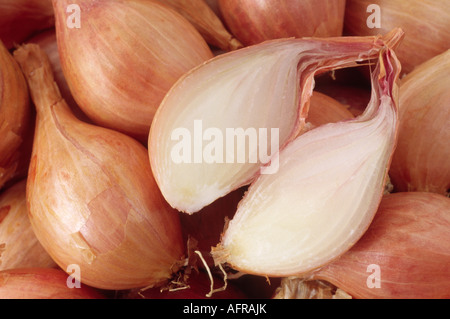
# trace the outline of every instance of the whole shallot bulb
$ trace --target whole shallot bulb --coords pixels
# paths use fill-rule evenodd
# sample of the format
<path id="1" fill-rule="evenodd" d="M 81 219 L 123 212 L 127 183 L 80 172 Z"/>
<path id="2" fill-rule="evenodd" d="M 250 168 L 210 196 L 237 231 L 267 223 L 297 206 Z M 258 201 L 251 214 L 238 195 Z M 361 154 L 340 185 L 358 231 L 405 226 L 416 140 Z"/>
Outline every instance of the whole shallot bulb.
<path id="1" fill-rule="evenodd" d="M 32 97 L 37 110 L 37 122 L 32 156 L 27 183 L 27 199 L 31 224 L 39 241 L 60 267 L 65 271 L 70 264 L 78 266 L 81 283 L 103 289 L 125 289 L 164 284 L 185 260 L 179 217 L 164 200 L 154 180 L 149 163 L 147 149 L 133 138 L 115 131 L 82 122 L 74 116 L 61 96 L 55 83 L 48 58 L 38 45 L 28 44 L 13 52 L 28 81 Z"/>
<path id="2" fill-rule="evenodd" d="M 141 141 L 146 143 L 153 116 L 166 93 L 179 77 L 192 68 L 211 58 L 213 54 L 205 41 L 196 29 L 186 19 L 173 9 L 154 1 L 122 0 L 54 0 L 53 4 L 55 12 L 57 40 L 63 71 L 75 101 L 87 116 L 96 124 L 125 133 Z M 73 25 L 67 23 L 69 16 L 67 9 L 69 5 L 76 5 L 73 20 Z"/>
<path id="3" fill-rule="evenodd" d="M 394 154 L 390 172 L 391 179 L 396 191 L 419 191 L 434 192 L 446 196 L 450 190 L 450 131 L 449 127 L 450 119 L 450 50 L 447 51 L 433 58 L 419 66 L 412 72 L 402 79 L 400 89 L 400 117 L 399 138 L 397 148 Z"/>
<path id="4" fill-rule="evenodd" d="M 450 199 L 442 195 L 424 192 L 402 192 L 384 195 L 375 218 L 367 231 L 354 247 L 332 263 L 312 274 L 312 278 L 325 280 L 337 286 L 356 298 L 409 299 L 450 298 L 450 245 Z"/>
<path id="5" fill-rule="evenodd" d="M 30 118 L 31 114 L 30 103 L 30 99 L 26 81 L 18 65 L 10 53 L 0 40 L 0 190 L 5 184 L 16 176 L 20 169 L 21 158 L 24 154 L 23 149 L 24 140 L 27 135 L 28 126 L 31 124 Z"/>
<path id="6" fill-rule="evenodd" d="M 47 268 L 54 267 L 57 265 L 44 249 L 36 237 L 29 220 L 26 199 L 26 179 L 23 179 L 1 193 L 0 198 L 0 270 L 20 268 Z"/>
<path id="7" fill-rule="evenodd" d="M 245 45 L 250 45 L 260 43 L 267 40 L 292 37 L 330 37 L 342 35 L 344 20 L 345 0 L 267 0 L 263 1 L 255 0 L 218 0 L 219 7 L 226 24 L 233 34 Z"/>

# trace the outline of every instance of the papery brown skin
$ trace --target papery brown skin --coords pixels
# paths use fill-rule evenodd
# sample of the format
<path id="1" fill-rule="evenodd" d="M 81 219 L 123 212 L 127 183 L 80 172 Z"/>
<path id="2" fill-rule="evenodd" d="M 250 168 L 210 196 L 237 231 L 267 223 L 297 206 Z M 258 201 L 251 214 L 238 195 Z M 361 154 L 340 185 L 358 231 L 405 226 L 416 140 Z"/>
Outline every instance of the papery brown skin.
<path id="1" fill-rule="evenodd" d="M 225 27 L 220 19 L 205 0 L 156 0 L 162 3 L 169 5 L 175 9 L 189 21 L 191 22 L 204 38 L 208 44 L 209 44 L 225 51 L 235 50 L 243 47 L 242 43 L 233 36 Z"/>
<path id="2" fill-rule="evenodd" d="M 405 31 L 405 36 L 404 40 L 397 50 L 397 55 L 402 64 L 402 73 L 406 74 L 410 72 L 417 66 L 431 58 L 443 52 L 449 48 L 450 38 L 450 13 L 447 1 L 420 0 L 399 0 L 395 1 L 387 0 L 347 0 L 346 5 L 344 29 L 344 35 L 357 35 L 361 36 L 370 35 L 383 34 L 393 28 L 400 27 Z M 367 21 L 373 22 L 371 15 L 374 11 L 367 12 L 369 5 L 378 5 L 380 9 L 381 28 L 368 28 Z"/>
<path id="3" fill-rule="evenodd" d="M 19 45 L 33 35 L 54 25 L 54 16 L 51 0 L 2 0 L 0 3 L 0 10 L 1 14 L 0 23 L 0 38 L 8 49 L 13 49 L 15 45 Z"/>
<path id="4" fill-rule="evenodd" d="M 227 26 L 236 37 L 245 45 L 251 45 L 272 39 L 295 37 L 299 38 L 304 37 L 328 37 L 341 36 L 343 29 L 345 5 L 345 0 L 291 0 L 287 1 L 271 0 L 262 1 L 256 0 L 219 0 L 218 3 L 225 22 Z"/>
<path id="5" fill-rule="evenodd" d="M 433 299 L 442 298 L 446 299 L 450 297 L 450 245 L 450 199 L 442 195 L 424 192 L 402 192 L 385 195 L 382 200 L 379 209 L 371 225 L 359 242 L 337 260 L 312 274 L 312 278 L 326 280 L 347 292 L 355 298 L 370 299 L 378 298 L 385 299 Z M 372 286 L 379 275 L 379 288 Z M 375 269 L 379 270 L 378 274 Z"/>
<path id="6" fill-rule="evenodd" d="M 69 88 L 61 67 L 61 63 L 57 45 L 56 32 L 54 28 L 41 32 L 35 36 L 27 40 L 26 43 L 34 43 L 39 45 L 45 52 L 49 58 L 52 68 L 55 79 L 61 94 L 64 99 L 71 109 L 75 116 L 84 122 L 91 123 L 90 119 L 84 114 L 76 103 Z"/>
<path id="7" fill-rule="evenodd" d="M 0 194 L 0 271 L 3 270 L 19 268 L 51 268 L 57 265 L 44 249 L 36 237 L 29 221 L 26 200 L 26 178 L 10 187 Z"/>
<path id="8" fill-rule="evenodd" d="M 450 132 L 449 128 L 450 118 L 450 50 L 439 55 L 419 66 L 412 72 L 402 79 L 400 89 L 400 119 L 399 138 L 397 148 L 394 154 L 390 172 L 392 182 L 396 191 L 420 191 L 433 192 L 448 196 L 450 189 Z"/>
<path id="9" fill-rule="evenodd" d="M 146 144 L 149 130 L 154 114 L 165 94 L 182 74 L 212 57 L 212 53 L 206 42 L 198 32 L 187 20 L 174 10 L 155 1 L 71 0 L 54 0 L 57 38 L 63 72 L 76 102 L 86 115 L 96 124 L 119 131 L 133 137 Z M 66 9 L 69 4 L 76 4 L 80 6 L 81 28 L 69 28 L 66 24 L 67 17 Z"/>
<path id="10" fill-rule="evenodd" d="M 100 289 L 125 289 L 162 284 L 176 272 L 184 254 L 179 217 L 162 198 L 151 172 L 146 148 L 135 140 L 121 133 L 81 122 L 71 112 L 54 83 L 49 61 L 44 52 L 36 45 L 28 44 L 15 51 L 14 55 L 26 75 L 37 111 L 37 122 L 32 156 L 27 183 L 27 201 L 31 223 L 37 237 L 43 246 L 62 269 L 72 264 L 79 265 L 81 272 L 81 282 Z"/>
<path id="11" fill-rule="evenodd" d="M 24 151 L 22 148 L 29 124 L 31 123 L 30 100 L 26 81 L 18 65 L 2 42 L 0 40 L 0 137 L 0 189 L 17 175 L 20 170 L 20 164 Z"/>
<path id="12" fill-rule="evenodd" d="M 47 268 L 23 268 L 6 270 L 0 272 L 0 299 L 106 299 L 101 292 L 91 287 L 81 284 L 79 288 L 69 288 L 68 283 L 75 286 L 75 279 L 71 278 L 63 271 L 59 269 Z"/>

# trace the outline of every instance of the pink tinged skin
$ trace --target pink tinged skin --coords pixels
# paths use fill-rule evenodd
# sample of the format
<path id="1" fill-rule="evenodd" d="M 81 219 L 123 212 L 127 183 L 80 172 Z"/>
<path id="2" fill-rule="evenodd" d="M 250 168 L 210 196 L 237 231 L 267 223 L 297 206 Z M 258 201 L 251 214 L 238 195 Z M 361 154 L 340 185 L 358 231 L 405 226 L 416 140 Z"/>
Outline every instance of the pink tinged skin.
<path id="1" fill-rule="evenodd" d="M 405 32 L 405 37 L 401 44 L 396 51 L 398 57 L 402 64 L 402 75 L 410 73 L 416 67 L 437 55 L 442 53 L 449 49 L 448 43 L 450 42 L 450 14 L 447 1 L 417 0 L 401 0 L 397 1 L 385 0 L 347 0 L 345 11 L 344 33 L 348 35 L 368 36 L 388 32 L 393 28 L 402 28 Z M 380 15 L 375 14 L 376 18 L 380 23 L 380 28 L 369 28 L 367 24 L 367 19 L 371 20 L 374 16 L 374 9 L 368 6 L 378 5 Z M 373 11 L 367 12 L 368 8 Z"/>
<path id="2" fill-rule="evenodd" d="M 67 284 L 68 278 L 70 283 L 74 281 L 63 271 L 58 269 L 44 268 L 25 268 L 21 269 L 15 269 L 5 270 L 0 272 L 0 299 L 104 299 L 105 297 L 97 290 L 91 287 L 81 284 L 80 288 L 69 288 Z"/>
<path id="3" fill-rule="evenodd" d="M 330 264 L 313 274 L 313 278 L 327 280 L 356 298 L 411 299 L 430 299 L 442 298 L 446 299 L 450 297 L 450 249 L 448 244 L 450 240 L 450 199 L 439 194 L 420 192 L 400 192 L 384 196 L 374 220 L 365 234 L 352 249 Z M 374 282 L 375 275 L 379 275 L 379 287 L 374 287 Z M 378 267 L 380 273 L 376 274 L 370 264 Z"/>
<path id="4" fill-rule="evenodd" d="M 73 115 L 54 84 L 49 62 L 36 45 L 27 45 L 15 51 L 15 56 L 26 74 L 37 110 L 37 123 L 32 157 L 27 184 L 27 198 L 32 226 L 39 240 L 59 266 L 65 270 L 69 264 L 79 264 L 82 274 L 82 282 L 101 289 L 124 289 L 160 284 L 170 277 L 183 257 L 184 251 L 179 218 L 177 214 L 163 199 L 154 180 L 149 163 L 147 149 L 135 140 L 121 133 L 82 122 Z"/>
<path id="5" fill-rule="evenodd" d="M 2 41 L 0 41 L 0 137 L 0 189 L 15 178 L 21 173 L 21 162 L 26 153 L 24 150 L 25 140 L 29 132 L 31 113 L 28 91 L 26 81 L 18 65 Z"/>
<path id="6" fill-rule="evenodd" d="M 55 11 L 58 48 L 62 64 L 62 69 L 75 101 L 87 116 L 96 124 L 116 130 L 131 136 L 142 142 L 146 142 L 153 117 L 165 94 L 180 76 L 192 68 L 213 57 L 211 50 L 198 32 L 187 20 L 174 10 L 155 1 L 65 0 L 55 0 L 53 3 Z M 67 28 L 66 23 L 66 8 L 68 4 L 79 4 L 82 24 L 81 28 Z"/>
<path id="7" fill-rule="evenodd" d="M 292 0 L 288 1 L 268 0 L 264 1 L 252 0 L 219 0 L 219 6 L 226 24 L 232 32 L 240 41 L 246 45 L 253 45 L 267 40 L 294 37 L 298 38 L 305 37 L 325 37 L 342 36 L 344 21 L 345 1 L 341 0 L 334 1 L 322 0 Z"/>
<path id="8" fill-rule="evenodd" d="M 29 220 L 26 199 L 26 179 L 23 179 L 3 191 L 0 195 L 0 270 L 35 267 L 46 268 L 54 267 L 57 265 L 44 249 L 35 235 Z"/>
<path id="9" fill-rule="evenodd" d="M 224 51 L 229 51 L 239 49 L 243 47 L 241 43 L 229 33 L 218 16 L 219 13 L 214 11 L 205 0 L 159 0 L 162 4 L 170 5 L 191 22 L 209 44 Z"/>
<path id="10" fill-rule="evenodd" d="M 450 136 L 448 125 L 450 118 L 450 91 L 447 86 L 450 81 L 450 50 L 447 51 L 422 64 L 402 79 L 400 90 L 400 117 L 399 140 L 390 171 L 391 179 L 396 191 L 415 191 L 434 192 L 446 196 L 450 190 Z"/>

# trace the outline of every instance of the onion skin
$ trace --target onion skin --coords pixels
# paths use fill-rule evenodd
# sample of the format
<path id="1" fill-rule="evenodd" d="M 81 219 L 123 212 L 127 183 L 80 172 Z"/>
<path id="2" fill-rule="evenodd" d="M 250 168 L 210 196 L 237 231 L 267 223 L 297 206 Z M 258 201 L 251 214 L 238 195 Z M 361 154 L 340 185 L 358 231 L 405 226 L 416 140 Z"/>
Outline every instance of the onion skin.
<path id="1" fill-rule="evenodd" d="M 82 284 L 80 288 L 68 288 L 67 283 L 68 275 L 63 271 L 59 269 L 45 268 L 27 268 L 23 269 L 17 269 L 5 270 L 0 272 L 0 299 L 106 299 L 100 292 L 93 288 Z"/>
<path id="2" fill-rule="evenodd" d="M 52 68 L 55 79 L 61 94 L 64 99 L 70 107 L 75 116 L 84 122 L 91 123 L 90 119 L 84 114 L 76 103 L 73 97 L 62 70 L 60 58 L 59 54 L 55 28 L 50 29 L 42 32 L 33 37 L 26 41 L 26 43 L 34 43 L 39 45 L 45 52 L 49 58 Z"/>
<path id="3" fill-rule="evenodd" d="M 26 180 L 22 180 L 4 191 L 0 196 L 0 271 L 9 269 L 22 268 L 49 268 L 54 267 L 57 265 L 44 249 L 36 237 L 29 221 L 26 200 Z"/>
<path id="4" fill-rule="evenodd" d="M 433 192 L 443 195 L 447 195 L 450 189 L 450 131 L 448 127 L 450 120 L 450 92 L 448 86 L 450 82 L 450 50 L 439 55 L 419 66 L 412 72 L 403 78 L 400 87 L 400 118 L 399 139 L 390 170 L 391 181 L 396 191 L 418 191 Z"/>
<path id="5" fill-rule="evenodd" d="M 212 53 L 206 42 L 198 32 L 187 20 L 174 10 L 155 1 L 69 0 L 53 0 L 54 5 L 58 46 L 63 71 L 74 98 L 81 109 L 97 125 L 113 129 L 131 136 L 146 144 L 149 130 L 154 114 L 166 93 L 179 77 L 190 69 L 213 57 Z M 75 28 L 71 29 L 66 26 L 67 15 L 66 8 L 68 4 L 79 4 L 82 25 L 80 29 Z"/>
<path id="6" fill-rule="evenodd" d="M 16 177 L 20 172 L 22 159 L 25 149 L 23 148 L 24 140 L 28 132 L 27 130 L 31 122 L 30 119 L 31 115 L 30 100 L 26 81 L 18 65 L 2 42 L 0 40 L 0 137 L 0 190 L 9 181 Z"/>
<path id="7" fill-rule="evenodd" d="M 450 240 L 450 199 L 438 194 L 423 192 L 401 192 L 385 195 L 382 200 L 378 211 L 369 229 L 355 246 L 337 260 L 313 274 L 313 278 L 325 280 L 339 287 L 356 298 L 409 299 L 446 299 L 450 297 L 450 268 L 450 249 L 448 244 Z M 380 266 L 380 288 L 369 288 L 366 283 L 371 272 L 367 271 L 368 266 L 373 264 Z"/>
<path id="8" fill-rule="evenodd" d="M 233 34 L 246 46 L 260 43 L 267 40 L 292 37 L 328 37 L 341 36 L 343 31 L 345 4 L 345 0 L 336 0 L 332 1 L 324 0 L 291 0 L 287 1 L 271 0 L 260 1 L 256 0 L 218 0 L 219 7 L 226 24 Z"/>
<path id="9" fill-rule="evenodd" d="M 349 35 L 357 35 L 361 36 L 368 35 L 384 34 L 393 28 L 400 27 L 405 31 L 405 36 L 404 40 L 397 50 L 397 55 L 402 65 L 402 70 L 403 74 L 409 73 L 417 66 L 448 49 L 450 41 L 450 14 L 447 1 L 419 0 L 399 0 L 395 1 L 387 0 L 347 0 L 346 4 L 344 34 Z M 367 25 L 367 20 L 372 13 L 365 12 L 370 4 L 380 6 L 381 28 L 369 28 Z"/>
<path id="10" fill-rule="evenodd" d="M 116 290 L 163 284 L 176 272 L 184 254 L 184 250 L 178 214 L 164 201 L 153 178 L 148 159 L 147 149 L 137 141 L 121 133 L 79 121 L 72 113 L 55 86 L 49 60 L 38 45 L 28 44 L 13 52 L 27 78 L 37 111 L 37 122 L 32 156 L 27 183 L 27 201 L 31 223 L 38 239 L 62 270 L 73 264 L 79 265 L 81 272 L 81 282 L 97 288 Z"/>
<path id="11" fill-rule="evenodd" d="M 0 21 L 0 38 L 8 49 L 12 49 L 15 45 L 19 45 L 33 35 L 54 25 L 54 16 L 51 0 L 2 0 L 0 3 L 0 12 L 2 13 Z"/>

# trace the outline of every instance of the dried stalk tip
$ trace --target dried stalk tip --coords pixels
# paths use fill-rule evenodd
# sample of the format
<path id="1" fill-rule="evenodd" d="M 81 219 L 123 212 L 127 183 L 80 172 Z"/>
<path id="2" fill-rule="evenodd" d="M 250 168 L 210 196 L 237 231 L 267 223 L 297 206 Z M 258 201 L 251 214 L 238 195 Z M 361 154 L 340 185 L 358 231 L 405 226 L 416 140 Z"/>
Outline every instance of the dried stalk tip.
<path id="1" fill-rule="evenodd" d="M 204 265 L 206 269 L 211 282 L 210 291 L 206 296 L 208 298 L 212 297 L 213 294 L 217 292 L 225 291 L 227 288 L 227 274 L 220 263 L 218 266 L 224 275 L 224 286 L 220 288 L 216 289 L 214 289 L 214 281 L 210 268 L 204 258 L 200 251 L 195 251 L 195 252 L 200 258 Z"/>

